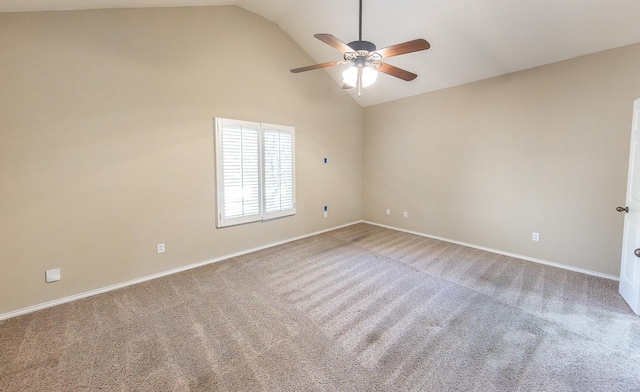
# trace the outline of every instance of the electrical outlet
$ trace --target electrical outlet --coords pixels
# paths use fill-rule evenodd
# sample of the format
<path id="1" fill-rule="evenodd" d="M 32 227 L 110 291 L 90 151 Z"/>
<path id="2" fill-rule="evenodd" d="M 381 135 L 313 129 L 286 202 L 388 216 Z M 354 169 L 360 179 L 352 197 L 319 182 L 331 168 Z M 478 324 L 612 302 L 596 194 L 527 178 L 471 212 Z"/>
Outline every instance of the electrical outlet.
<path id="1" fill-rule="evenodd" d="M 390 209 L 387 209 L 386 212 L 387 215 L 390 215 Z"/>
<path id="2" fill-rule="evenodd" d="M 540 240 L 540 234 L 535 232 L 533 233 L 532 234 L 532 241 L 534 241 L 539 242 Z"/>
<path id="3" fill-rule="evenodd" d="M 157 244 L 157 252 L 158 254 L 166 252 L 165 251 L 165 244 L 163 243 L 159 243 L 161 244 Z"/>
<path id="4" fill-rule="evenodd" d="M 46 283 L 50 283 L 52 282 L 59 281 L 61 278 L 61 272 L 60 268 L 56 268 L 56 269 L 47 270 L 45 273 L 45 277 Z"/>
<path id="5" fill-rule="evenodd" d="M 403 216 L 404 214 L 404 218 L 407 218 L 408 216 L 408 212 L 406 211 L 405 210 Z"/>

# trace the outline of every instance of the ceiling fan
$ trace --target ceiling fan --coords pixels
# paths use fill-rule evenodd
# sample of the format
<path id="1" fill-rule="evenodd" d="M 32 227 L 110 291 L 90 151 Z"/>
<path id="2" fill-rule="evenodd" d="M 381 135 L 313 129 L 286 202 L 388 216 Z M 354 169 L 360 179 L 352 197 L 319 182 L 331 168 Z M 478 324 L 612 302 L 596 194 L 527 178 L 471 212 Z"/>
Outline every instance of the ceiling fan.
<path id="1" fill-rule="evenodd" d="M 383 62 L 382 59 L 423 50 L 429 49 L 430 45 L 425 39 L 417 39 L 379 49 L 371 42 L 362 40 L 362 0 L 359 0 L 359 40 L 346 44 L 331 34 L 317 34 L 313 36 L 343 53 L 343 60 L 312 65 L 291 70 L 292 74 L 346 64 L 352 64 L 343 74 L 344 83 L 343 88 L 358 88 L 358 96 L 361 96 L 361 88 L 366 87 L 374 83 L 377 77 L 377 71 L 408 81 L 414 80 L 418 75 Z"/>

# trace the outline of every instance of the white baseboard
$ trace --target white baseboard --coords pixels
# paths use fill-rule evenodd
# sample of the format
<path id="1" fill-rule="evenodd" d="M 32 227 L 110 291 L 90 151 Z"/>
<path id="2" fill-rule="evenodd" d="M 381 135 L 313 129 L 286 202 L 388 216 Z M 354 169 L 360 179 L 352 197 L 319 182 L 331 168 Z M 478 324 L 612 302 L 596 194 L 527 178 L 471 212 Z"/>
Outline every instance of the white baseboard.
<path id="1" fill-rule="evenodd" d="M 173 274 L 200 267 L 217 262 L 272 247 L 316 235 L 345 227 L 362 222 L 361 220 L 349 223 L 323 230 L 280 241 L 230 254 L 193 264 L 161 272 L 147 276 L 116 284 L 77 294 L 54 300 L 20 309 L 6 313 L 0 315 L 0 321 L 66 303 L 111 291 Z"/>
<path id="2" fill-rule="evenodd" d="M 26 314 L 47 308 L 104 293 L 158 278 L 181 272 L 250 253 L 279 245 L 320 234 L 352 225 L 358 223 L 364 223 L 421 236 L 477 249 L 493 253 L 559 268 L 607 279 L 618 281 L 619 277 L 548 261 L 508 252 L 444 238 L 423 233 L 368 221 L 364 220 L 360 220 L 323 230 L 249 249 L 181 267 L 120 283 L 73 295 L 5 313 L 0 315 L 0 321 Z"/>
<path id="3" fill-rule="evenodd" d="M 594 276 L 616 281 L 619 281 L 619 277 L 594 271 L 589 270 L 558 263 L 530 257 L 522 255 L 481 246 L 462 242 L 450 239 L 414 231 L 363 220 L 362 222 L 373 225 L 390 229 L 404 232 L 438 240 L 456 244 L 481 250 L 514 258 L 520 259 L 546 265 Z"/>

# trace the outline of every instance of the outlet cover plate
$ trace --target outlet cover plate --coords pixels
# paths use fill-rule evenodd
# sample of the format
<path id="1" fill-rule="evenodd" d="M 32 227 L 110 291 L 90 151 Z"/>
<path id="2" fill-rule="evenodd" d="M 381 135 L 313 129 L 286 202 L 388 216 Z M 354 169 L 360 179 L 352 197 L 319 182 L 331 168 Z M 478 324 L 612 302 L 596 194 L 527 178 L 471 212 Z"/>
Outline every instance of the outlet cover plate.
<path id="1" fill-rule="evenodd" d="M 46 283 L 50 283 L 52 282 L 59 281 L 61 278 L 61 272 L 60 268 L 55 268 L 57 269 L 51 269 L 46 271 L 45 273 Z"/>

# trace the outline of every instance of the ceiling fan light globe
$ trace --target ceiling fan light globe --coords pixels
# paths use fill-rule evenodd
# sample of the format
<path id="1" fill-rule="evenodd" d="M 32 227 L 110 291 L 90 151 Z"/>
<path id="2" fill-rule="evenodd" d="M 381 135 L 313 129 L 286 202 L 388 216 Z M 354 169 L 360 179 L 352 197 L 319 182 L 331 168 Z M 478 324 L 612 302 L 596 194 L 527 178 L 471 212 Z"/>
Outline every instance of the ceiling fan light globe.
<path id="1" fill-rule="evenodd" d="M 343 83 L 351 87 L 357 87 L 358 71 L 358 66 L 351 66 L 342 73 L 343 79 Z M 363 88 L 372 85 L 377 79 L 378 73 L 375 69 L 366 66 L 362 68 L 362 78 L 361 80 Z"/>
<path id="2" fill-rule="evenodd" d="M 352 66 L 348 68 L 342 73 L 343 79 L 343 83 L 351 87 L 356 87 L 358 74 L 358 70 L 356 66 Z"/>
<path id="3" fill-rule="evenodd" d="M 367 87 L 373 84 L 377 80 L 378 72 L 372 68 L 368 67 L 364 67 L 362 71 L 362 85 L 363 87 Z"/>

